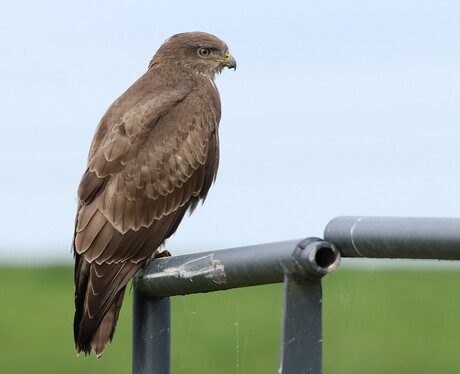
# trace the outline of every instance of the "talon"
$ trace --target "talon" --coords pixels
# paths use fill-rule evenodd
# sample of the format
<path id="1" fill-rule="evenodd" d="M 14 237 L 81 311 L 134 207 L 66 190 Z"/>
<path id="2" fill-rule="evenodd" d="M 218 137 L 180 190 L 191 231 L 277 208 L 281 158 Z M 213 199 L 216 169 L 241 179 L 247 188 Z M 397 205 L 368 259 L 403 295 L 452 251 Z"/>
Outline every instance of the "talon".
<path id="1" fill-rule="evenodd" d="M 170 257 L 172 256 L 170 252 L 166 249 L 161 252 L 157 252 L 155 253 L 154 258 L 159 258 Z"/>

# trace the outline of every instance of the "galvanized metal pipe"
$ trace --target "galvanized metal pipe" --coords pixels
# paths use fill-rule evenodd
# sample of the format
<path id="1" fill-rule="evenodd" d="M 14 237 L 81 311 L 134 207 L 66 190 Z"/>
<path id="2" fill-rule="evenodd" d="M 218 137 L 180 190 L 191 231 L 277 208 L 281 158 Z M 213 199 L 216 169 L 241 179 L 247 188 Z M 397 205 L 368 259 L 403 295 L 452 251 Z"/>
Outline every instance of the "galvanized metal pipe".
<path id="1" fill-rule="evenodd" d="M 149 297 L 141 293 L 134 284 L 133 291 L 133 319 L 132 374 L 170 374 L 171 343 L 170 330 L 171 326 L 170 297 L 156 298 Z"/>
<path id="2" fill-rule="evenodd" d="M 134 283 L 133 324 L 133 374 L 154 373 L 168 374 L 170 370 L 170 309 L 169 296 L 211 291 L 280 282 L 284 282 L 284 295 L 279 374 L 321 373 L 322 359 L 322 314 L 321 277 L 337 268 L 340 262 L 340 254 L 335 246 L 318 238 L 308 238 L 300 242 L 296 240 L 164 258 L 155 259 L 136 278 Z"/>
<path id="3" fill-rule="evenodd" d="M 156 259 L 151 262 L 136 278 L 136 287 L 145 294 L 154 297 L 180 295 L 258 285 L 283 282 L 285 272 L 291 272 L 296 279 L 302 279 L 322 276 L 336 269 L 340 261 L 340 255 L 335 246 L 318 238 L 310 238 L 305 241 L 294 240 L 281 242 L 190 254 Z"/>
<path id="4" fill-rule="evenodd" d="M 305 282 L 300 282 L 294 279 L 287 272 L 284 283 L 281 338 L 280 347 L 279 374 L 301 374 L 316 373 L 318 374 L 322 372 L 322 290 L 321 279 L 315 279 Z"/>
<path id="5" fill-rule="evenodd" d="M 280 282 L 284 281 L 284 295 L 279 374 L 320 373 L 322 364 L 321 277 L 337 268 L 341 256 L 350 257 L 460 260 L 460 218 L 347 217 L 338 217 L 329 222 L 325 230 L 325 241 L 317 238 L 309 238 L 300 243 L 296 240 L 158 259 L 152 261 L 136 279 L 134 289 L 133 354 L 133 373 L 170 373 L 170 311 L 169 296 Z"/>
<path id="6" fill-rule="evenodd" d="M 334 244 L 338 247 L 343 257 L 390 258 L 456 260 L 460 260 L 460 218 L 425 218 L 341 216 L 330 221 L 325 230 L 324 235 L 325 240 Z"/>

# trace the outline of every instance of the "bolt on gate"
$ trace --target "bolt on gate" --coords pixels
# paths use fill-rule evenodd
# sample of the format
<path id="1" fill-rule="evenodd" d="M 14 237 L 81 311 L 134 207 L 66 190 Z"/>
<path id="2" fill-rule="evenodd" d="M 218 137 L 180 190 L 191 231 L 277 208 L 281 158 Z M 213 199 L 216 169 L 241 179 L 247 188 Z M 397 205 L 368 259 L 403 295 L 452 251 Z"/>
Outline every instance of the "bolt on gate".
<path id="1" fill-rule="evenodd" d="M 329 222 L 324 231 L 324 239 L 311 238 L 250 246 L 155 259 L 137 276 L 134 283 L 133 318 L 133 342 L 132 369 L 134 374 L 170 374 L 170 296 L 230 289 L 234 288 L 284 282 L 281 338 L 280 347 L 279 374 L 322 373 L 322 297 L 321 278 L 339 267 L 341 257 L 460 260 L 460 218 L 354 217 L 336 217 Z"/>

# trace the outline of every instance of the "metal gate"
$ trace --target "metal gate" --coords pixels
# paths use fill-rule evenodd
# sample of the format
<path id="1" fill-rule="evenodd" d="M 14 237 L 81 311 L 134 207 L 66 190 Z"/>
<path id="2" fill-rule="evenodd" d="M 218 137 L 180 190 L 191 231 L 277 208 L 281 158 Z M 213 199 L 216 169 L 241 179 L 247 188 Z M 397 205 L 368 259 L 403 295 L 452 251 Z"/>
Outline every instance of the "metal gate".
<path id="1" fill-rule="evenodd" d="M 322 297 L 321 278 L 339 267 L 340 257 L 460 260 L 460 218 L 347 217 L 337 217 L 329 222 L 324 231 L 324 239 L 312 238 L 228 249 L 155 259 L 136 278 L 134 284 L 133 317 L 133 345 L 132 368 L 134 374 L 154 373 L 169 374 L 171 353 L 170 332 L 170 297 L 174 296 L 274 283 L 284 282 L 281 338 L 280 347 L 279 373 L 286 374 L 321 373 L 322 369 Z"/>

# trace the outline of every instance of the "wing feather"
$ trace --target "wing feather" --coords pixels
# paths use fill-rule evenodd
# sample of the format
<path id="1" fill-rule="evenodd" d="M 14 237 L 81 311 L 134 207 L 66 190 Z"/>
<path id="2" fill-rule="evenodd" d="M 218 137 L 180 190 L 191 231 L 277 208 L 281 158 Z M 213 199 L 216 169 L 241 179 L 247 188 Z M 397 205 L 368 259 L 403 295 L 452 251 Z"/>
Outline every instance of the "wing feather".
<path id="1" fill-rule="evenodd" d="M 107 221 L 104 216 L 100 214 L 97 210 L 95 210 L 85 228 L 75 234 L 75 248 L 76 252 L 80 254 L 84 253 L 90 249 L 94 240 L 101 230 Z M 80 210 L 85 210 L 87 206 L 83 206 Z"/>

